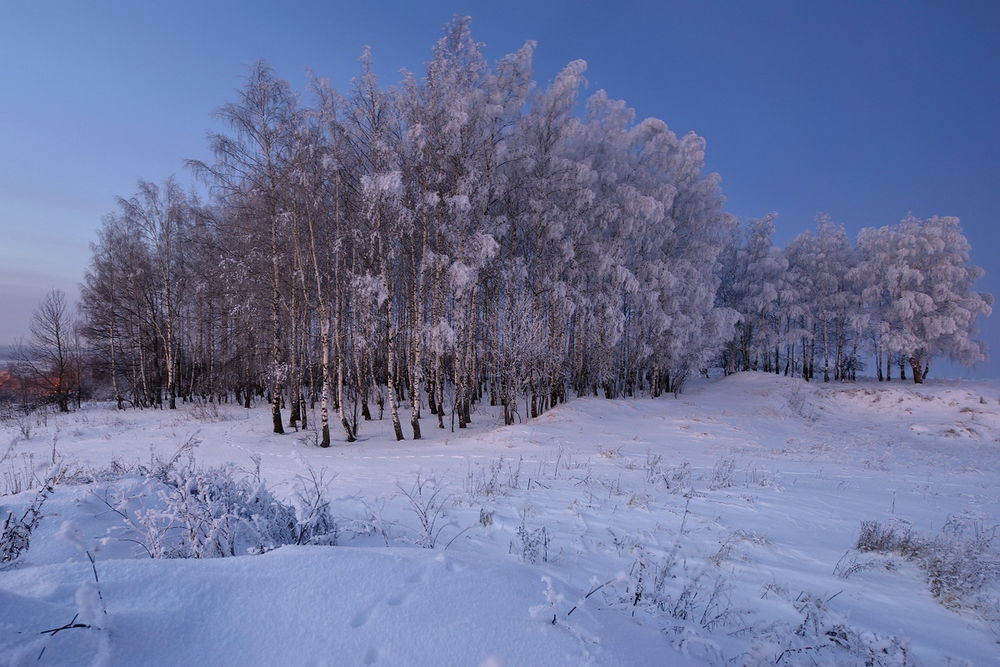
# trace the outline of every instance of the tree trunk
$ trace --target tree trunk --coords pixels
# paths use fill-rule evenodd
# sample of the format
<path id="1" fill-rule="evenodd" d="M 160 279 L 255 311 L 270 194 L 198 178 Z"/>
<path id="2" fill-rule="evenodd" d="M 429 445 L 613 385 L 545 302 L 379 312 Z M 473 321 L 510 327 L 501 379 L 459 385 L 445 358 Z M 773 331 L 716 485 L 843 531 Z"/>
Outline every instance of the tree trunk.
<path id="1" fill-rule="evenodd" d="M 271 376 L 270 380 L 271 388 L 272 422 L 274 434 L 284 434 L 281 412 L 281 376 L 282 370 L 280 366 L 281 340 L 279 325 L 279 308 L 280 304 L 279 285 L 279 272 L 277 228 L 277 217 L 273 216 L 271 227 L 271 256 L 272 265 L 271 286 L 272 290 L 271 299 L 271 314 L 272 334 L 271 357 Z"/>
<path id="2" fill-rule="evenodd" d="M 397 354 L 395 333 L 393 329 L 393 319 L 392 294 L 388 275 L 384 276 L 386 288 L 389 294 L 387 301 L 387 313 L 386 317 L 388 341 L 387 348 L 387 361 L 386 365 L 387 375 L 387 390 L 390 410 L 390 414 L 395 436 L 397 441 L 404 440 L 399 415 L 396 379 L 396 366 L 395 362 Z"/>
<path id="3" fill-rule="evenodd" d="M 320 409 L 321 427 L 321 437 L 320 446 L 325 448 L 330 446 L 331 442 L 329 420 L 330 387 L 329 332 L 330 324 L 326 304 L 322 300 L 321 292 L 319 296 L 320 301 L 321 357 L 321 405 Z M 319 286 L 319 278 L 317 273 L 317 286 Z"/>
<path id="4" fill-rule="evenodd" d="M 421 402 L 420 394 L 422 363 L 422 319 L 419 307 L 419 288 L 418 279 L 415 277 L 411 307 L 411 324 L 413 331 L 411 338 L 412 352 L 412 364 L 409 375 L 409 383 L 411 407 L 410 422 L 414 440 L 421 440 L 421 431 L 419 422 Z M 418 269 L 414 263 L 414 274 L 418 274 Z"/>
<path id="5" fill-rule="evenodd" d="M 825 321 L 823 324 L 823 382 L 830 382 L 829 367 L 829 340 L 828 325 Z"/>
<path id="6" fill-rule="evenodd" d="M 914 384 L 922 384 L 924 380 L 924 368 L 923 361 L 919 355 L 914 355 L 909 358 L 909 362 L 912 370 Z"/>

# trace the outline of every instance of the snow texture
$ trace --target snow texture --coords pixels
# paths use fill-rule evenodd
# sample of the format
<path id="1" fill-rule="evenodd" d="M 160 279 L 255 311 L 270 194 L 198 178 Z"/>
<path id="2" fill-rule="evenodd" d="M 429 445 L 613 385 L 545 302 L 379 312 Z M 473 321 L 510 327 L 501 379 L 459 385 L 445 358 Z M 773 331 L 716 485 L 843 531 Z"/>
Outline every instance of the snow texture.
<path id="1" fill-rule="evenodd" d="M 811 384 L 757 372 L 694 383 L 681 399 L 573 400 L 524 425 L 500 427 L 501 416 L 481 407 L 463 438 L 425 423 L 426 440 L 395 443 L 388 420 L 373 423 L 362 442 L 319 450 L 306 440 L 267 433 L 262 411 L 225 407 L 209 414 L 185 404 L 176 411 L 118 411 L 94 405 L 70 415 L 51 415 L 24 441 L 13 424 L 3 425 L 2 514 L 19 516 L 34 502 L 55 450 L 60 476 L 23 553 L 0 571 L 0 661 L 4 664 L 405 664 L 409 665 L 868 664 L 995 664 L 1000 636 L 997 528 L 1000 502 L 1000 384 L 983 382 Z M 203 550 L 201 558 L 149 558 L 150 539 L 158 529 L 168 557 L 184 530 L 156 527 L 154 519 L 187 504 L 228 478 L 229 512 L 256 528 L 298 521 L 312 532 L 300 545 L 294 531 L 236 543 L 235 556 Z M 327 505 L 310 504 L 308 488 L 321 488 Z M 267 508 L 252 516 L 239 513 L 247 506 Z"/>

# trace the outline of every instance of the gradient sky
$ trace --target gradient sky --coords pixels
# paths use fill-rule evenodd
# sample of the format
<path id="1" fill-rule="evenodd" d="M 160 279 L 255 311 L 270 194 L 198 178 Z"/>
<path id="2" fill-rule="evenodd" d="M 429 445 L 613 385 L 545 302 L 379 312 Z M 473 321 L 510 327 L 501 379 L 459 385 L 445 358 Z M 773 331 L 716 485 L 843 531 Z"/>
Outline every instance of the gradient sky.
<path id="1" fill-rule="evenodd" d="M 892 224 L 905 215 L 958 215 L 973 246 L 973 260 L 988 271 L 979 288 L 1000 295 L 1000 114 L 1000 2 L 745 1 L 635 2 L 248 2 L 195 1 L 141 2 L 0 2 L 0 310 L 0 345 L 24 334 L 32 307 L 50 287 L 75 293 L 89 259 L 89 246 L 103 215 L 115 207 L 115 197 L 134 193 L 137 178 L 159 181 L 172 173 L 189 182 L 184 158 L 208 158 L 205 135 L 213 126 L 211 112 L 234 96 L 248 65 L 262 57 L 302 91 L 310 70 L 347 89 L 363 45 L 371 44 L 383 82 L 397 82 L 400 67 L 420 71 L 444 25 L 455 13 L 472 15 L 474 34 L 491 60 L 536 39 L 536 78 L 544 83 L 573 58 L 588 61 L 589 91 L 604 89 L 645 115 L 662 118 L 679 134 L 693 129 L 708 140 L 708 168 L 721 174 L 730 212 L 744 217 L 779 211 L 777 241 L 781 245 L 812 224 L 816 212 L 828 212 L 853 234 L 862 227 Z M 983 323 L 982 336 L 996 353 L 974 375 L 1000 378 L 1000 312 Z"/>

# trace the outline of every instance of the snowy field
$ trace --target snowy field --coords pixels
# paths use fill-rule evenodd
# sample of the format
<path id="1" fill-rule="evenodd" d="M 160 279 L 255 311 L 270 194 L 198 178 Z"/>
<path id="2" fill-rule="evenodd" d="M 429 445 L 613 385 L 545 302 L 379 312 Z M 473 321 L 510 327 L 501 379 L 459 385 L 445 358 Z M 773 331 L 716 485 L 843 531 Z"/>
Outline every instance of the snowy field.
<path id="1" fill-rule="evenodd" d="M 175 411 L 115 411 L 105 406 L 0 427 L 0 515 L 30 522 L 40 506 L 27 548 L 0 569 L 0 661 L 6 664 L 409 665 L 668 665 L 701 664 L 1000 665 L 1000 383 L 968 382 L 814 384 L 762 374 L 742 374 L 694 385 L 678 399 L 577 399 L 526 424 L 502 428 L 495 414 L 476 412 L 468 432 L 441 432 L 425 418 L 422 441 L 393 442 L 388 421 L 363 424 L 359 442 L 318 449 L 312 431 L 272 436 L 266 408 L 185 406 Z M 40 492 L 55 458 L 58 481 Z"/>

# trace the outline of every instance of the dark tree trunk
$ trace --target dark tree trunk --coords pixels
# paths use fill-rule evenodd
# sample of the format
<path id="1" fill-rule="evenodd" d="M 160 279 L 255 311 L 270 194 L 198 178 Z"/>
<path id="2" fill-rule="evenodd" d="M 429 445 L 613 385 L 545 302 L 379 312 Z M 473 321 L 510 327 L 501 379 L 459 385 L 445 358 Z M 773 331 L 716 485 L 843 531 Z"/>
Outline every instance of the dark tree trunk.
<path id="1" fill-rule="evenodd" d="M 913 377 L 914 384 L 922 384 L 924 380 L 924 366 L 922 360 L 916 356 L 911 356 L 909 360 L 911 366 Z"/>

